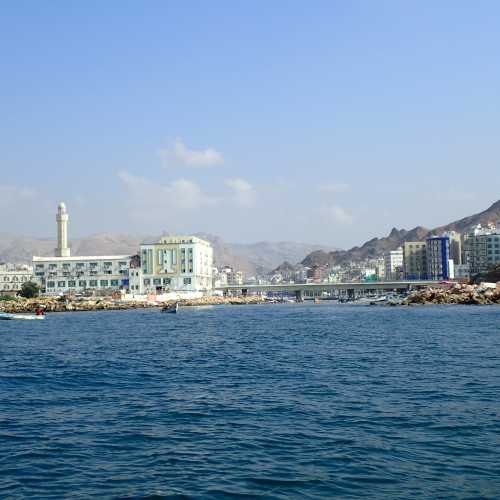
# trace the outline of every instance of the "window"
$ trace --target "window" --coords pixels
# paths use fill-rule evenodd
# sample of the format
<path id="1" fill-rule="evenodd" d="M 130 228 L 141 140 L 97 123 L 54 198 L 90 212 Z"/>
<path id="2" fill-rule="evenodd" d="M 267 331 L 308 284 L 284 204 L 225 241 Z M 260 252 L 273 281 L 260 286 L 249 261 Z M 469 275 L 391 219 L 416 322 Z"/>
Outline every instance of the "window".
<path id="1" fill-rule="evenodd" d="M 144 279 L 144 285 L 150 285 L 151 281 L 150 279 Z"/>
<path id="2" fill-rule="evenodd" d="M 105 287 L 109 286 L 108 285 L 108 280 L 100 280 L 100 286 Z"/>
<path id="3" fill-rule="evenodd" d="M 109 267 L 111 267 L 112 266 L 112 262 L 104 262 L 104 266 Z"/>
<path id="4" fill-rule="evenodd" d="M 36 272 L 35 275 L 41 277 L 42 277 L 44 276 L 44 272 L 42 271 L 38 271 L 40 272 Z"/>
<path id="5" fill-rule="evenodd" d="M 76 265 L 76 269 L 77 268 L 79 269 L 84 268 L 85 264 L 83 263 L 77 263 Z"/>
<path id="6" fill-rule="evenodd" d="M 190 285 L 191 283 L 191 278 L 184 278 L 184 285 Z"/>
<path id="7" fill-rule="evenodd" d="M 57 264 L 50 264 L 49 267 L 49 269 L 57 269 Z"/>
<path id="8" fill-rule="evenodd" d="M 76 281 L 71 280 L 69 281 L 68 282 L 68 287 L 76 287 Z"/>
<path id="9" fill-rule="evenodd" d="M 48 281 L 47 283 L 47 287 L 50 288 L 54 288 L 55 286 L 55 282 L 53 281 Z"/>
<path id="10" fill-rule="evenodd" d="M 111 286 L 119 286 L 119 280 L 111 280 L 110 283 Z"/>
<path id="11" fill-rule="evenodd" d="M 126 266 L 127 264 L 127 262 L 123 261 L 119 262 L 119 265 L 122 266 Z"/>
<path id="12" fill-rule="evenodd" d="M 161 280 L 160 278 L 156 278 L 154 279 L 153 280 L 153 284 L 156 285 L 161 285 Z"/>
<path id="13" fill-rule="evenodd" d="M 86 287 L 86 285 L 87 285 L 85 280 L 80 280 L 78 284 L 79 284 L 80 287 Z"/>
<path id="14" fill-rule="evenodd" d="M 92 287 L 97 287 L 98 283 L 97 280 L 90 280 L 89 282 L 89 286 Z"/>
<path id="15" fill-rule="evenodd" d="M 58 281 L 57 286 L 61 288 L 65 287 L 66 286 L 66 282 L 64 281 Z"/>
<path id="16" fill-rule="evenodd" d="M 37 264 L 36 267 L 36 269 L 44 269 L 44 264 Z"/>
<path id="17" fill-rule="evenodd" d="M 163 280 L 163 284 L 166 285 L 170 285 L 171 283 L 171 279 L 169 278 L 164 278 Z"/>
<path id="18" fill-rule="evenodd" d="M 69 269 L 70 268 L 70 264 L 68 263 L 63 263 L 63 266 L 61 266 L 65 269 Z"/>

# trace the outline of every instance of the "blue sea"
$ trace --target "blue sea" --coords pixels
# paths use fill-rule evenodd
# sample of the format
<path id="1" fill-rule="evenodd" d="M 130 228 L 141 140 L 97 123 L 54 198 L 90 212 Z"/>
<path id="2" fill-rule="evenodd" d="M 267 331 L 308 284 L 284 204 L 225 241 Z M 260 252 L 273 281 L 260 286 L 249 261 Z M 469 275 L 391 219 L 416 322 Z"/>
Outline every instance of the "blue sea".
<path id="1" fill-rule="evenodd" d="M 0 321 L 0 498 L 267 498 L 271 499 L 358 498 L 500 498 L 500 307 L 457 306 L 375 307 L 325 303 L 319 304 L 182 308 L 177 316 L 153 310 L 50 314 L 44 322 Z"/>

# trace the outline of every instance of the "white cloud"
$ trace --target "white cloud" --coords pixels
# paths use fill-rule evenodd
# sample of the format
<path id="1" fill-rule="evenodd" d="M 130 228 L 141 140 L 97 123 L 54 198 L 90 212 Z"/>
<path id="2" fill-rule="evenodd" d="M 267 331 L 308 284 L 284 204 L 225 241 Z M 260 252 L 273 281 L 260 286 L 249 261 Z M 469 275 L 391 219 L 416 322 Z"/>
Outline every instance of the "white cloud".
<path id="1" fill-rule="evenodd" d="M 206 149 L 197 151 L 189 149 L 180 138 L 177 138 L 171 148 L 160 149 L 159 153 L 163 166 L 168 167 L 178 165 L 193 167 L 208 167 L 223 164 L 224 160 L 223 155 L 215 149 L 210 147 Z"/>
<path id="2" fill-rule="evenodd" d="M 338 182 L 327 182 L 319 185 L 318 188 L 319 191 L 327 193 L 341 193 L 346 192 L 350 190 L 350 185 L 346 183 Z"/>
<path id="3" fill-rule="evenodd" d="M 353 223 L 354 219 L 353 215 L 343 208 L 337 205 L 332 205 L 323 207 L 321 211 L 324 216 L 335 223 L 343 225 L 349 225 Z"/>
<path id="4" fill-rule="evenodd" d="M 232 178 L 225 180 L 225 184 L 233 191 L 233 196 L 235 201 L 240 205 L 245 206 L 249 206 L 253 205 L 256 199 L 256 194 L 255 190 L 251 184 L 245 180 L 241 178 Z"/>
<path id="5" fill-rule="evenodd" d="M 175 180 L 168 184 L 161 184 L 142 177 L 136 176 L 124 171 L 118 173 L 118 177 L 122 180 L 130 194 L 134 203 L 145 210 L 162 208 L 170 210 L 174 212 L 181 210 L 194 210 L 207 205 L 212 205 L 218 202 L 217 198 L 211 197 L 204 192 L 197 183 L 182 178 Z"/>

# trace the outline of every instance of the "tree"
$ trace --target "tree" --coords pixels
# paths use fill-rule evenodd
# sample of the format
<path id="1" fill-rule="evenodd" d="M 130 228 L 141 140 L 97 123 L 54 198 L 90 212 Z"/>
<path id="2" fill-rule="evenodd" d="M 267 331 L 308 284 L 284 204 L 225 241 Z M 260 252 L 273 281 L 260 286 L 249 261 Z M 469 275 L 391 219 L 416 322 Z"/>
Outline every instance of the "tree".
<path id="1" fill-rule="evenodd" d="M 19 295 L 25 298 L 33 298 L 38 296 L 39 292 L 39 287 L 35 284 L 37 283 L 29 282 L 25 282 L 22 286 L 21 290 L 19 293 Z"/>

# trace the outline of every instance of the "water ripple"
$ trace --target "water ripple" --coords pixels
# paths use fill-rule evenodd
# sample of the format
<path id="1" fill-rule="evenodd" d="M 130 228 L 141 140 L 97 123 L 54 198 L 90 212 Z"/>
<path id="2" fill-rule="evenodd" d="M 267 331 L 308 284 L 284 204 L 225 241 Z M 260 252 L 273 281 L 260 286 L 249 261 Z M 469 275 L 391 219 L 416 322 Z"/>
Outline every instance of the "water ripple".
<path id="1" fill-rule="evenodd" d="M 365 498 L 500 498 L 500 307 L 461 307 L 381 308 L 329 305 L 280 305 L 186 309 L 169 318 L 153 310 L 117 312 L 55 314 L 33 325 L 22 322 L 0 322 L 0 497 L 5 498 L 180 498 L 264 498 L 268 499 Z"/>

